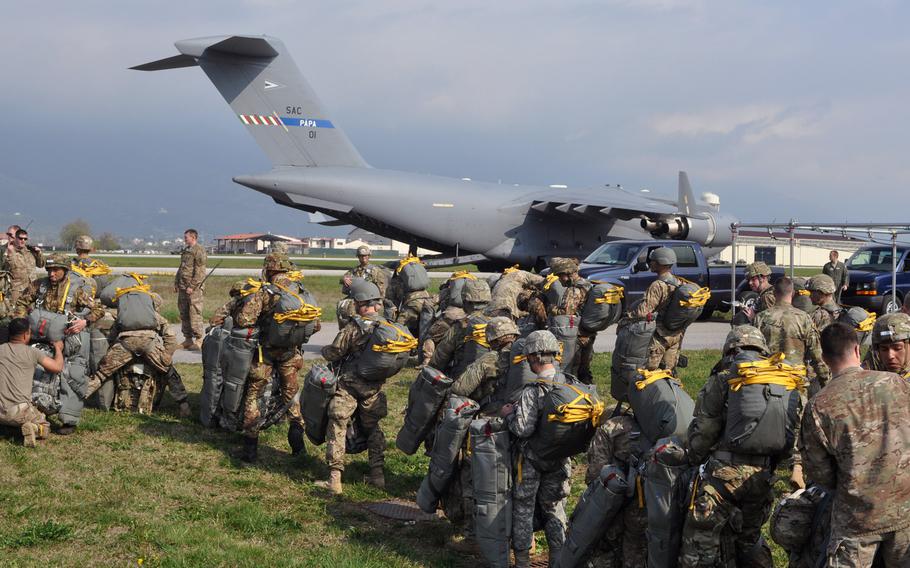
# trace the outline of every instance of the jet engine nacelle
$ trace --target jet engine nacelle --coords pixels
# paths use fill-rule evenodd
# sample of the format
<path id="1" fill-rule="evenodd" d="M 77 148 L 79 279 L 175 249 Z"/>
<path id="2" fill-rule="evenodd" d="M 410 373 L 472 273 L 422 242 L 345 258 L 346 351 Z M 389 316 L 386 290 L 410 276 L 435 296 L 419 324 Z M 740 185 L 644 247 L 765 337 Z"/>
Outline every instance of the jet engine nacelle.
<path id="1" fill-rule="evenodd" d="M 660 239 L 691 240 L 699 243 L 704 246 L 723 247 L 732 243 L 732 233 L 731 224 L 737 221 L 735 218 L 717 213 L 704 212 L 698 216 L 689 216 L 681 215 L 659 218 L 642 218 L 641 227 L 655 237 Z"/>

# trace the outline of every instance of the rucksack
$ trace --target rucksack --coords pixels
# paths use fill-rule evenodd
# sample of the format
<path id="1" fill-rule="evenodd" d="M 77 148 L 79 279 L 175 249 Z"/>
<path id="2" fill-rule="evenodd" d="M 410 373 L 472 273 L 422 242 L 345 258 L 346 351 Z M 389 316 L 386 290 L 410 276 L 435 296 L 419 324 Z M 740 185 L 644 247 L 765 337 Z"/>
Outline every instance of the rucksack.
<path id="1" fill-rule="evenodd" d="M 577 349 L 577 341 L 579 326 L 581 320 L 579 316 L 566 314 L 568 315 L 557 315 L 549 317 L 548 329 L 556 338 L 560 342 L 561 352 L 558 358 L 561 369 L 572 369 Z"/>
<path id="2" fill-rule="evenodd" d="M 745 351 L 734 362 L 736 370 L 735 376 L 727 380 L 729 391 L 727 403 L 726 424 L 723 444 L 732 452 L 757 455 L 773 456 L 789 450 L 793 444 L 801 404 L 800 389 L 805 384 L 806 370 L 803 366 L 794 367 L 784 362 L 784 353 L 778 353 L 767 359 L 756 358 L 756 354 Z"/>
<path id="3" fill-rule="evenodd" d="M 425 290 L 429 287 L 429 277 L 425 267 L 418 257 L 409 256 L 400 261 L 395 273 L 400 280 L 405 293 L 408 293 Z"/>
<path id="4" fill-rule="evenodd" d="M 463 294 L 465 285 L 468 280 L 476 280 L 477 277 L 466 271 L 459 271 L 453 273 L 443 286 L 440 288 L 439 303 L 442 310 L 449 306 L 464 307 Z"/>
<path id="5" fill-rule="evenodd" d="M 594 286 L 588 292 L 581 314 L 580 328 L 588 332 L 598 332 L 602 331 L 619 320 L 622 314 L 622 300 L 624 293 L 624 287 L 602 282 L 594 282 Z"/>
<path id="6" fill-rule="evenodd" d="M 687 497 L 695 470 L 689 463 L 684 442 L 675 436 L 659 440 L 645 457 L 644 478 L 644 491 L 648 522 L 646 532 L 647 538 L 648 566 L 674 568 L 677 564 L 689 500 Z"/>
<path id="7" fill-rule="evenodd" d="M 316 302 L 315 297 L 304 288 L 295 283 L 289 288 L 275 283 L 267 285 L 266 289 L 270 294 L 277 295 L 278 299 L 271 314 L 266 316 L 265 331 L 265 342 L 269 347 L 286 348 L 298 347 L 307 342 L 315 331 L 318 320 L 321 315 L 321 311 Z"/>
<path id="8" fill-rule="evenodd" d="M 228 316 L 222 326 L 213 327 L 208 331 L 203 339 L 201 353 L 203 368 L 203 383 L 200 395 L 200 421 L 205 427 L 215 426 L 220 406 L 220 400 L 223 388 L 223 379 L 221 365 L 221 360 L 224 344 L 229 336 L 232 322 Z"/>
<path id="9" fill-rule="evenodd" d="M 534 433 L 528 443 L 535 456 L 542 460 L 557 460 L 567 458 L 587 450 L 590 442 L 604 418 L 604 404 L 598 397 L 595 385 L 586 385 L 564 375 L 564 382 L 537 379 L 536 383 L 546 390 L 538 416 L 538 422 Z"/>
<path id="10" fill-rule="evenodd" d="M 442 414 L 434 433 L 432 445 L 428 453 L 430 458 L 428 471 L 419 488 L 416 499 L 418 505 L 424 512 L 431 513 L 435 512 L 439 502 L 457 471 L 457 462 L 470 426 L 480 407 L 476 402 L 468 398 L 451 395 L 443 405 Z"/>
<path id="11" fill-rule="evenodd" d="M 441 372 L 429 366 L 425 366 L 411 385 L 409 392 L 404 422 L 396 437 L 396 446 L 407 455 L 413 455 L 427 436 L 435 423 L 440 408 L 452 384 L 453 380 Z"/>
<path id="12" fill-rule="evenodd" d="M 654 321 L 641 320 L 620 327 L 617 331 L 617 336 L 611 362 L 611 376 L 610 393 L 613 398 L 620 402 L 628 402 L 629 385 L 638 373 L 638 369 L 643 367 L 648 357 L 648 347 L 657 325 Z"/>
<path id="13" fill-rule="evenodd" d="M 546 279 L 542 287 L 542 294 L 545 300 L 547 306 L 558 306 L 562 299 L 565 292 L 565 288 L 560 281 L 557 275 L 553 274 L 549 274 Z"/>
<path id="14" fill-rule="evenodd" d="M 681 383 L 667 371 L 661 370 L 648 371 L 640 368 L 638 375 L 629 388 L 629 401 L 642 433 L 651 445 L 653 441 L 672 436 L 686 440 L 688 427 L 694 415 L 694 401 L 683 389 Z"/>
<path id="15" fill-rule="evenodd" d="M 629 488 L 625 472 L 615 465 L 605 465 L 597 478 L 592 481 L 581 496 L 569 520 L 565 541 L 554 568 L 573 568 L 585 565 L 584 561 L 590 556 L 596 545 L 602 538 L 607 528 L 629 499 L 628 494 Z"/>
<path id="16" fill-rule="evenodd" d="M 328 366 L 321 363 L 314 363 L 305 376 L 302 397 L 301 409 L 305 425 L 305 431 L 308 438 L 316 445 L 321 445 L 325 440 L 329 418 L 328 413 L 328 407 L 337 390 L 337 377 Z"/>
<path id="17" fill-rule="evenodd" d="M 364 320 L 357 318 L 358 323 L 363 326 L 371 325 L 370 337 L 356 360 L 355 372 L 362 379 L 369 382 L 376 382 L 383 381 L 396 374 L 404 367 L 409 357 L 410 351 L 416 347 L 418 342 L 405 327 L 384 319 L 372 320 Z"/>
<path id="18" fill-rule="evenodd" d="M 474 522 L 475 539 L 484 557 L 491 566 L 500 567 L 508 567 L 510 554 L 510 539 L 512 531 L 512 462 L 510 450 L 510 431 L 504 420 L 500 418 L 482 418 L 471 421 L 468 449 L 471 455 L 471 466 L 474 502 L 473 518 Z"/>
<path id="19" fill-rule="evenodd" d="M 117 307 L 116 325 L 122 331 L 154 330 L 158 328 L 157 312 L 155 308 L 150 286 L 144 283 L 144 277 L 132 274 L 127 278 L 119 278 L 104 291 L 114 287 L 114 295 L 110 299 L 111 307 Z"/>
<path id="20" fill-rule="evenodd" d="M 695 283 L 679 278 L 681 283 L 673 291 L 670 299 L 661 316 L 664 327 L 672 332 L 684 329 L 699 318 L 706 303 L 711 296 L 710 289 L 706 287 L 700 287 Z"/>

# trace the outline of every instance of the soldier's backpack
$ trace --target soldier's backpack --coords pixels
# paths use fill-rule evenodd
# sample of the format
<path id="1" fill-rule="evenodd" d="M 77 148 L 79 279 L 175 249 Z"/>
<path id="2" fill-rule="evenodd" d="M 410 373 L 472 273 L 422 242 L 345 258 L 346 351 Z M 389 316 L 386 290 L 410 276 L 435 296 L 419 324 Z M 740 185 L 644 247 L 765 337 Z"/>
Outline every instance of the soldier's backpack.
<path id="1" fill-rule="evenodd" d="M 317 304 L 314 296 L 304 288 L 295 283 L 288 287 L 273 283 L 266 286 L 266 290 L 271 294 L 279 296 L 271 315 L 266 317 L 264 328 L 265 343 L 270 347 L 285 348 L 298 347 L 306 343 L 315 331 L 321 311 Z"/>
<path id="2" fill-rule="evenodd" d="M 822 565 L 830 535 L 831 502 L 834 494 L 827 492 L 819 486 L 812 485 L 783 497 L 776 505 L 770 518 L 770 534 L 773 540 L 790 554 L 791 566 L 813 568 Z"/>
<path id="3" fill-rule="evenodd" d="M 247 378 L 254 358 L 259 356 L 258 328 L 233 328 L 230 332 L 230 336 L 225 339 L 222 346 L 221 369 L 223 382 L 220 403 L 220 413 L 219 422 L 222 428 L 237 431 L 241 430 L 243 419 L 243 404 L 247 383 Z"/>
<path id="4" fill-rule="evenodd" d="M 709 287 L 700 287 L 695 283 L 679 278 L 681 284 L 673 290 L 671 297 L 661 316 L 664 327 L 672 332 L 684 329 L 697 320 L 711 295 Z"/>
<path id="5" fill-rule="evenodd" d="M 223 379 L 221 361 L 224 344 L 230 336 L 232 325 L 231 317 L 227 317 L 223 325 L 210 328 L 204 338 L 202 344 L 201 352 L 203 368 L 203 383 L 200 395 L 200 422 L 208 428 L 216 424 L 220 407 L 223 384 Z"/>
<path id="6" fill-rule="evenodd" d="M 556 315 L 549 318 L 548 327 L 549 330 L 561 344 L 560 365 L 561 369 L 573 369 L 577 352 L 577 340 L 580 321 L 580 317 L 575 315 Z"/>
<path id="7" fill-rule="evenodd" d="M 78 269 L 73 265 L 68 276 L 68 277 L 78 288 L 82 290 L 90 297 L 94 297 L 97 285 L 94 279 Z"/>
<path id="8" fill-rule="evenodd" d="M 672 436 L 685 440 L 687 436 L 687 429 L 693 417 L 695 404 L 691 397 L 683 390 L 682 385 L 668 372 L 664 370 L 648 371 L 642 368 L 629 389 L 629 401 L 642 433 L 649 442 Z"/>
<path id="9" fill-rule="evenodd" d="M 547 276 L 542 288 L 542 294 L 547 306 L 558 306 L 562 300 L 565 293 L 565 287 L 560 281 L 557 275 L 551 274 Z"/>
<path id="10" fill-rule="evenodd" d="M 789 450 L 792 446 L 801 405 L 800 390 L 805 381 L 806 371 L 804 366 L 794 367 L 784 362 L 784 353 L 779 353 L 767 359 L 762 359 L 757 353 L 744 351 L 734 359 L 735 375 L 728 379 L 729 391 L 727 406 L 724 446 L 733 452 L 747 454 L 773 456 Z"/>
<path id="11" fill-rule="evenodd" d="M 622 300 L 624 293 L 624 287 L 604 282 L 591 282 L 595 285 L 588 292 L 581 314 L 580 326 L 582 330 L 591 333 L 603 331 L 613 324 L 619 321 L 622 314 Z"/>
<path id="12" fill-rule="evenodd" d="M 657 325 L 654 321 L 641 320 L 620 327 L 617 332 L 617 336 L 611 362 L 611 376 L 610 393 L 613 398 L 620 402 L 628 402 L 629 385 L 637 374 L 639 368 L 643 368 L 648 356 L 648 347 Z"/>
<path id="13" fill-rule="evenodd" d="M 444 285 L 440 287 L 439 300 L 440 309 L 444 309 L 449 306 L 464 307 L 464 301 L 463 296 L 465 285 L 468 280 L 476 280 L 477 277 L 466 271 L 458 271 L 453 273 Z"/>
<path id="14" fill-rule="evenodd" d="M 473 484 L 474 506 L 473 516 L 476 542 L 487 562 L 493 567 L 509 568 L 510 549 L 512 500 L 511 490 L 512 484 L 511 474 L 510 433 L 505 421 L 500 418 L 483 418 L 472 421 L 470 429 L 469 450 L 471 455 Z"/>
<path id="15" fill-rule="evenodd" d="M 116 324 L 121 331 L 153 330 L 158 327 L 155 307 L 150 286 L 145 283 L 146 276 L 133 273 L 128 273 L 117 277 L 100 292 L 100 299 L 104 306 L 111 308 L 117 308 Z"/>
<path id="16" fill-rule="evenodd" d="M 413 455 L 424 441 L 435 423 L 438 412 L 454 380 L 434 368 L 426 366 L 419 373 L 409 390 L 408 400 L 404 422 L 396 437 L 396 446 L 407 455 Z"/>
<path id="17" fill-rule="evenodd" d="M 542 460 L 555 460 L 567 458 L 586 451 L 604 416 L 604 405 L 597 395 L 596 386 L 584 384 L 564 375 L 565 382 L 551 381 L 540 379 L 536 381 L 545 392 L 534 435 L 527 443 L 537 457 Z"/>
<path id="18" fill-rule="evenodd" d="M 371 382 L 381 382 L 398 373 L 405 365 L 409 357 L 410 351 L 416 347 L 418 342 L 404 326 L 383 319 L 375 320 L 364 320 L 358 317 L 355 321 L 364 328 L 371 328 L 370 337 L 356 359 L 356 373 L 361 379 Z"/>
<path id="19" fill-rule="evenodd" d="M 425 290 L 429 287 L 429 277 L 425 267 L 421 261 L 416 257 L 408 256 L 400 262 L 395 271 L 396 276 L 400 279 L 404 293 L 410 293 Z"/>
<path id="20" fill-rule="evenodd" d="M 440 499 L 445 493 L 457 471 L 458 458 L 471 424 L 480 408 L 476 402 L 468 398 L 451 395 L 445 403 L 442 414 L 434 434 L 432 446 L 429 452 L 430 461 L 428 471 L 419 488 L 416 498 L 417 505 L 425 512 L 432 513 L 436 511 Z"/>
<path id="21" fill-rule="evenodd" d="M 46 310 L 39 308 L 35 308 L 30 312 L 28 317 L 31 330 L 31 335 L 32 341 L 36 343 L 51 344 L 57 341 L 63 340 L 65 336 L 65 331 L 69 324 L 67 314 L 59 313 Z"/>
<path id="22" fill-rule="evenodd" d="M 337 378 L 327 365 L 320 363 L 314 363 L 310 368 L 305 377 L 302 395 L 302 402 L 301 409 L 305 425 L 305 431 L 308 438 L 316 445 L 321 445 L 325 440 L 328 423 L 328 407 L 337 390 Z"/>
<path id="23" fill-rule="evenodd" d="M 510 351 L 510 364 L 509 369 L 502 384 L 497 386 L 497 391 L 494 397 L 497 400 L 505 402 L 514 401 L 518 400 L 525 386 L 531 384 L 538 378 L 537 374 L 532 371 L 526 357 L 523 353 L 525 338 L 520 338 L 512 344 Z"/>
<path id="24" fill-rule="evenodd" d="M 486 340 L 486 326 L 490 318 L 484 315 L 473 313 L 461 322 L 466 326 L 462 344 L 453 355 L 451 366 L 447 371 L 450 376 L 456 379 L 473 363 L 489 351 L 490 347 Z"/>
<path id="25" fill-rule="evenodd" d="M 124 289 L 143 284 L 147 276 L 135 273 L 125 273 L 114 278 L 103 288 L 99 291 L 99 299 L 104 306 L 109 308 L 113 308 L 117 307 L 116 302 L 116 297 L 117 289 Z"/>
<path id="26" fill-rule="evenodd" d="M 648 523 L 646 532 L 648 553 L 648 567 L 653 568 L 674 568 L 677 564 L 681 543 L 681 538 L 689 500 L 687 496 L 695 470 L 689 464 L 683 441 L 675 436 L 659 440 L 645 458 L 644 491 Z"/>

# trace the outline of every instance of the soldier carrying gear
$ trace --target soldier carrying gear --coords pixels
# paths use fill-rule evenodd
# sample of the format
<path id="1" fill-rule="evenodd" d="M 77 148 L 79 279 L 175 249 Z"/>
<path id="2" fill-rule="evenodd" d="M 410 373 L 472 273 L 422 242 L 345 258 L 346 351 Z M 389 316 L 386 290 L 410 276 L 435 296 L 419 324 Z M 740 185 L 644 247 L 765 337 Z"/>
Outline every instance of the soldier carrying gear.
<path id="1" fill-rule="evenodd" d="M 807 283 L 806 288 L 810 293 L 810 299 L 813 305 L 819 307 L 811 314 L 810 318 L 815 325 L 819 332 L 832 323 L 837 320 L 843 310 L 834 300 L 835 286 L 831 277 L 824 274 L 818 274 L 811 277 Z"/>
<path id="2" fill-rule="evenodd" d="M 382 297 L 385 297 L 389 277 L 386 271 L 381 267 L 370 263 L 371 251 L 367 245 L 361 245 L 356 250 L 356 255 L 358 259 L 358 265 L 346 272 L 342 277 L 340 281 L 343 296 L 350 297 L 350 290 L 352 283 L 355 278 L 361 278 L 376 285 L 379 289 Z M 353 306 L 345 311 L 353 315 Z"/>
<path id="3" fill-rule="evenodd" d="M 766 359 L 768 348 L 763 334 L 755 327 L 743 325 L 731 329 L 724 346 L 724 359 L 716 367 L 699 394 L 694 417 L 689 426 L 687 447 L 690 463 L 701 466 L 683 530 L 680 566 L 686 568 L 725 565 L 773 567 L 770 548 L 761 536 L 761 527 L 767 519 L 773 495 L 772 482 L 776 465 L 790 454 L 801 405 L 799 392 L 805 376 L 805 367 L 792 367 L 784 362 L 782 354 Z M 724 558 L 724 552 L 732 548 L 736 558 Z M 741 510 L 736 520 L 731 514 Z M 733 539 L 733 547 L 723 543 Z"/>
<path id="4" fill-rule="evenodd" d="M 437 345 L 430 361 L 430 366 L 440 370 L 450 377 L 457 379 L 468 367 L 490 349 L 486 340 L 485 327 L 491 318 L 484 311 L 492 296 L 486 282 L 479 280 L 470 280 L 465 283 L 463 298 L 466 317 L 452 324 Z"/>
<path id="5" fill-rule="evenodd" d="M 561 365 L 566 372 L 576 376 L 583 382 L 589 384 L 594 381 L 590 368 L 593 357 L 593 347 L 597 332 L 580 329 L 580 317 L 593 284 L 579 276 L 577 259 L 556 257 L 550 260 L 551 273 L 557 277 L 563 291 L 554 298 L 552 294 L 542 296 L 548 299 L 546 307 L 547 325 L 563 345 L 563 359 Z M 556 286 L 555 282 L 550 286 Z"/>
<path id="6" fill-rule="evenodd" d="M 543 276 L 519 269 L 516 264 L 515 267 L 507 268 L 491 287 L 492 295 L 489 310 L 493 315 L 502 315 L 516 320 L 527 315 L 527 311 L 520 307 L 519 303 L 527 302 L 530 297 L 545 280 Z"/>
<path id="7" fill-rule="evenodd" d="M 511 365 L 511 347 L 520 334 L 518 327 L 510 318 L 499 316 L 491 319 L 487 324 L 484 330 L 486 340 L 490 347 L 489 351 L 470 364 L 452 385 L 451 390 L 452 394 L 469 398 L 479 402 L 483 408 L 489 404 L 497 386 L 497 382 L 506 375 Z"/>
<path id="8" fill-rule="evenodd" d="M 755 316 L 759 313 L 773 306 L 775 301 L 772 287 L 770 283 L 771 270 L 766 263 L 759 261 L 755 261 L 747 266 L 745 275 L 749 288 L 759 296 L 754 308 L 746 307 L 742 309 L 750 322 L 754 320 Z"/>
<path id="9" fill-rule="evenodd" d="M 419 335 L 420 314 L 426 305 L 432 304 L 433 300 L 427 289 L 429 285 L 429 276 L 424 265 L 418 257 L 410 255 L 400 261 L 395 270 L 388 288 L 386 296 L 397 309 L 396 322 L 407 326 L 412 334 Z"/>
<path id="10" fill-rule="evenodd" d="M 90 255 L 93 250 L 93 241 L 91 237 L 87 235 L 80 235 L 75 242 L 75 248 L 77 255 L 71 262 L 71 270 L 86 280 L 87 284 L 91 287 L 92 294 L 95 295 L 108 284 L 110 279 L 105 277 L 111 273 L 110 267 L 105 263 L 99 260 L 91 258 Z"/>
<path id="11" fill-rule="evenodd" d="M 36 280 L 36 269 L 45 266 L 45 258 L 40 248 L 27 244 L 29 239 L 27 231 L 18 227 L 13 233 L 9 244 L 6 248 L 6 254 L 3 260 L 4 269 L 10 273 L 11 281 L 11 289 L 10 293 L 11 301 L 14 305 L 19 297 L 28 286 Z"/>
<path id="12" fill-rule="evenodd" d="M 870 370 L 885 371 L 896 373 L 906 378 L 910 378 L 910 316 L 902 312 L 887 314 L 875 320 L 872 330 L 872 347 L 867 354 L 863 362 L 863 367 Z"/>

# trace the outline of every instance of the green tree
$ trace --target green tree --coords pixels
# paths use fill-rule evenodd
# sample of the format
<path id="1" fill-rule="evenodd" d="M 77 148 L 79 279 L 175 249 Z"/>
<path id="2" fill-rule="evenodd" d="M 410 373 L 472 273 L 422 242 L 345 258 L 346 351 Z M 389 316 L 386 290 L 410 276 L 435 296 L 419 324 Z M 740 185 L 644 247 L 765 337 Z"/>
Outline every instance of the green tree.
<path id="1" fill-rule="evenodd" d="M 99 236 L 95 244 L 95 249 L 106 251 L 116 250 L 121 248 L 118 237 L 110 232 L 105 232 Z"/>
<path id="2" fill-rule="evenodd" d="M 60 237 L 62 248 L 69 250 L 74 249 L 76 238 L 82 235 L 91 235 L 91 227 L 87 222 L 80 218 L 63 226 L 60 231 Z"/>

